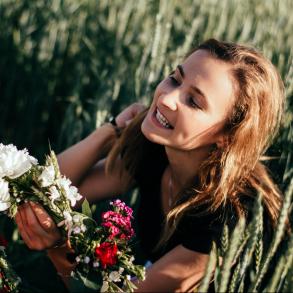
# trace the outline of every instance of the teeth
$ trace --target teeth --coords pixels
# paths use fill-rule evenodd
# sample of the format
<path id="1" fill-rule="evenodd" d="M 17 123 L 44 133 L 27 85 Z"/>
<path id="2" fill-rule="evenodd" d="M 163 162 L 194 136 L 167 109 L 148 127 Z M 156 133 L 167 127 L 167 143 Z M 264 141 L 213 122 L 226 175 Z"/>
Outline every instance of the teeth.
<path id="1" fill-rule="evenodd" d="M 158 109 L 157 108 L 156 117 L 159 123 L 163 125 L 164 127 L 168 128 L 172 128 L 170 124 L 168 122 L 166 118 L 160 113 Z"/>

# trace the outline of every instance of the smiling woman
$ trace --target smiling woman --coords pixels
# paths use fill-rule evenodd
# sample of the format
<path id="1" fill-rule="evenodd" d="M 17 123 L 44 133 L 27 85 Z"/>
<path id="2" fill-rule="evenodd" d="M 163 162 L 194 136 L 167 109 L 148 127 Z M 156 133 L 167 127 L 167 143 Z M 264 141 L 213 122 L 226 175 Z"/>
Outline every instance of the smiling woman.
<path id="1" fill-rule="evenodd" d="M 271 228 L 275 226 L 282 200 L 282 196 L 270 177 L 264 165 L 259 161 L 277 130 L 280 122 L 283 109 L 284 97 L 283 83 L 273 65 L 254 49 L 236 44 L 211 39 L 205 42 L 192 51 L 180 65 L 157 86 L 151 105 L 144 110 L 136 104 L 129 107 L 117 117 L 116 122 L 123 130 L 121 136 L 113 139 L 115 133 L 111 124 L 105 124 L 84 140 L 64 152 L 58 156 L 61 172 L 71 179 L 74 184 L 79 186 L 80 193 L 92 201 L 113 197 L 128 191 L 137 186 L 140 192 L 140 199 L 136 219 L 138 227 L 138 242 L 147 259 L 154 262 L 147 272 L 146 280 L 137 284 L 139 291 L 187 291 L 196 286 L 202 277 L 213 240 L 218 243 L 225 221 L 231 229 L 239 219 L 244 217 L 249 221 L 257 193 L 262 194 L 265 211 L 265 234 L 269 237 Z M 51 249 L 49 255 L 59 271 L 65 272 L 64 280 L 74 265 L 66 262 L 65 253 L 57 253 Z M 51 247 L 33 240 L 39 237 L 30 237 L 29 244 L 31 248 Z M 36 227 L 25 227 L 24 238 L 38 234 Z M 23 208 L 22 213 L 24 218 L 38 211 Z M 58 230 L 55 226 L 50 233 L 55 235 L 58 239 Z M 129 123 L 125 123 L 129 118 L 133 120 Z"/>

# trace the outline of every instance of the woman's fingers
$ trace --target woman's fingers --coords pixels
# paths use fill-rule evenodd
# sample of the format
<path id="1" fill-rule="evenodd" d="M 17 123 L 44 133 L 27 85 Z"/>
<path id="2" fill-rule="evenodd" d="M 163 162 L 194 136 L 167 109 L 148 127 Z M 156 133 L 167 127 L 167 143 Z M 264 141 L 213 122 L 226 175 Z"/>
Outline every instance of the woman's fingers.
<path id="1" fill-rule="evenodd" d="M 56 225 L 52 219 L 44 209 L 39 205 L 33 202 L 29 202 L 31 209 L 34 213 L 35 216 L 37 220 L 40 224 L 44 231 L 48 233 L 57 231 L 58 229 Z"/>
<path id="2" fill-rule="evenodd" d="M 133 119 L 136 116 L 145 109 L 147 107 L 140 103 L 133 103 L 124 110 L 116 117 L 116 121 L 118 126 L 121 127 L 127 126 Z"/>
<path id="3" fill-rule="evenodd" d="M 30 237 L 32 231 L 35 235 L 35 237 L 45 237 L 47 233 L 46 232 L 42 225 L 39 221 L 36 215 L 34 210 L 32 208 L 29 203 L 25 203 L 23 209 L 24 212 L 21 214 L 24 215 L 26 223 L 28 228 L 27 231 L 29 235 Z"/>
<path id="4" fill-rule="evenodd" d="M 53 221 L 43 208 L 39 205 L 34 203 L 25 203 L 20 207 L 15 220 L 19 228 L 20 233 L 23 239 L 30 249 L 35 249 L 40 250 L 48 248 L 54 246 L 61 238 L 61 234 Z"/>
<path id="5" fill-rule="evenodd" d="M 21 215 L 21 207 L 19 207 L 16 215 L 15 220 L 17 224 L 19 232 L 23 240 L 30 249 L 31 247 L 31 241 L 29 235 L 27 233 L 26 228 L 26 224 L 25 226 L 24 221 Z"/>

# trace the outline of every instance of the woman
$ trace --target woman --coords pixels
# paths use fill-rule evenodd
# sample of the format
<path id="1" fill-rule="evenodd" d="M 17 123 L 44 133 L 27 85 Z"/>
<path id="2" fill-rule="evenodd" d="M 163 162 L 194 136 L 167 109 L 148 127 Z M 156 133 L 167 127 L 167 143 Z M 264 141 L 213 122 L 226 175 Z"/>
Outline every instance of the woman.
<path id="1" fill-rule="evenodd" d="M 250 218 L 251 207 L 258 192 L 262 193 L 268 227 L 267 231 L 276 224 L 282 199 L 279 191 L 272 181 L 260 159 L 279 127 L 284 101 L 284 89 L 283 84 L 274 66 L 259 53 L 253 49 L 235 44 L 210 39 L 191 52 L 182 64 L 177 66 L 175 70 L 157 86 L 152 103 L 147 110 L 137 109 L 137 104 L 129 107 L 117 117 L 117 125 L 123 127 L 129 118 L 136 116 L 123 130 L 120 138 L 114 141 L 109 138 L 115 137 L 115 129 L 108 122 L 87 138 L 58 156 L 61 172 L 70 178 L 79 188 L 81 193 L 91 201 L 99 199 L 113 197 L 126 192 L 137 185 L 140 189 L 141 197 L 137 218 L 140 232 L 139 237 L 143 251 L 153 264 L 147 271 L 146 280 L 137 284 L 139 291 L 188 291 L 197 284 L 203 275 L 212 241 L 218 241 L 225 221 L 232 228 L 240 217 Z M 53 247 L 60 239 L 60 234 L 54 223 L 38 205 L 26 204 L 19 211 L 16 220 L 23 239 L 31 249 L 44 249 Z M 64 281 L 74 265 L 70 264 L 63 255 L 66 248 L 48 249 L 49 254 L 58 271 L 62 273 Z"/>

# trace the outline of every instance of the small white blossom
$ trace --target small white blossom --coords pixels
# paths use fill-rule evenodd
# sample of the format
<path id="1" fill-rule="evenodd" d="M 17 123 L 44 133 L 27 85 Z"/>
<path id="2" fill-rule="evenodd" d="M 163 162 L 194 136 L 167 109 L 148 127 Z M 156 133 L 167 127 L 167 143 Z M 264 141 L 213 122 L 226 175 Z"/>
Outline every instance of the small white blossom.
<path id="1" fill-rule="evenodd" d="M 100 265 L 98 261 L 94 261 L 93 263 L 93 267 L 97 268 L 97 267 L 101 266 Z"/>
<path id="2" fill-rule="evenodd" d="M 132 256 L 131 255 L 130 262 L 132 262 L 136 259 Z"/>
<path id="3" fill-rule="evenodd" d="M 10 198 L 8 182 L 0 178 L 0 212 L 3 211 L 7 210 L 11 205 Z"/>
<path id="4" fill-rule="evenodd" d="M 49 197 L 53 204 L 54 204 L 54 202 L 55 200 L 60 198 L 60 194 L 56 187 L 55 186 L 51 186 L 49 189 L 49 193 L 50 195 Z"/>
<path id="5" fill-rule="evenodd" d="M 87 229 L 85 225 L 83 223 L 80 227 L 82 232 L 85 232 Z"/>
<path id="6" fill-rule="evenodd" d="M 74 186 L 71 186 L 71 181 L 67 178 L 66 178 L 63 177 L 56 180 L 58 185 L 62 188 L 64 189 L 66 197 L 69 199 L 72 207 L 75 206 L 76 202 L 77 201 L 81 199 L 83 197 L 78 193 L 78 189 Z"/>
<path id="7" fill-rule="evenodd" d="M 101 286 L 100 292 L 107 292 L 109 287 L 109 285 L 107 281 L 103 281 L 102 288 Z"/>
<path id="8" fill-rule="evenodd" d="M 75 234 L 79 234 L 81 231 L 80 227 L 76 226 L 75 228 L 74 226 L 73 233 Z"/>
<path id="9" fill-rule="evenodd" d="M 81 260 L 81 259 L 78 255 L 75 259 L 78 264 Z"/>
<path id="10" fill-rule="evenodd" d="M 90 262 L 90 258 L 87 256 L 85 256 L 84 259 L 84 263 L 88 264 Z"/>
<path id="11" fill-rule="evenodd" d="M 112 271 L 109 275 L 109 280 L 113 282 L 116 282 L 121 281 L 120 277 L 121 277 L 118 271 Z"/>
<path id="12" fill-rule="evenodd" d="M 53 165 L 52 165 L 45 167 L 43 171 L 39 177 L 38 179 L 40 180 L 42 188 L 43 187 L 47 187 L 53 184 L 54 183 L 55 175 L 55 170 Z"/>
<path id="13" fill-rule="evenodd" d="M 131 276 L 130 275 L 126 275 L 126 279 L 129 280 L 131 280 Z"/>
<path id="14" fill-rule="evenodd" d="M 73 217 L 73 222 L 77 223 L 80 222 L 81 218 L 80 215 L 75 214 Z"/>
<path id="15" fill-rule="evenodd" d="M 119 267 L 119 273 L 122 274 L 124 270 L 124 268 L 123 267 Z"/>
<path id="16" fill-rule="evenodd" d="M 17 150 L 17 148 L 13 145 L 12 144 L 8 145 L 3 145 L 1 142 L 0 147 L 0 178 L 6 177 L 6 176 L 10 178 L 10 179 L 14 179 L 19 177 L 28 171 L 32 166 L 37 164 L 37 160 L 33 157 L 29 155 L 27 150 L 25 149 L 21 150 Z"/>
<path id="17" fill-rule="evenodd" d="M 64 217 L 64 222 L 69 235 L 71 234 L 72 225 L 73 225 L 72 221 L 72 217 L 70 213 L 68 211 L 64 211 L 63 213 Z"/>

